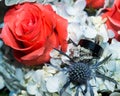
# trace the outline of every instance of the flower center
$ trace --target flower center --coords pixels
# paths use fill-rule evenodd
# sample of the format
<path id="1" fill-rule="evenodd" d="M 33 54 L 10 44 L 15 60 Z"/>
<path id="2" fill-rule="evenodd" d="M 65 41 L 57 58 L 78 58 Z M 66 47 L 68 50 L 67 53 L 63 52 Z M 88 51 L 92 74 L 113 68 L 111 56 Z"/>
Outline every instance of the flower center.
<path id="1" fill-rule="evenodd" d="M 88 81 L 86 80 L 90 80 L 91 76 L 91 70 L 88 65 L 89 64 L 81 63 L 75 63 L 71 65 L 70 65 L 68 73 L 69 73 L 69 78 L 72 83 L 79 84 L 84 84 Z"/>

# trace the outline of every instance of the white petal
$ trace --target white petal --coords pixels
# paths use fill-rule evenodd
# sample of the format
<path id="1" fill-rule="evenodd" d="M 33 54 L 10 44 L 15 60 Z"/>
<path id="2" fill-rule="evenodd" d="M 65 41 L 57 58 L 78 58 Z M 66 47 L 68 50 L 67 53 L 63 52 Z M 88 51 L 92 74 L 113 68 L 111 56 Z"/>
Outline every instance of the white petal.
<path id="1" fill-rule="evenodd" d="M 74 16 L 78 14 L 79 14 L 83 13 L 81 11 L 85 8 L 86 4 L 85 0 L 77 0 L 74 4 L 73 6 L 69 6 L 66 8 L 66 12 L 70 15 Z"/>
<path id="2" fill-rule="evenodd" d="M 36 70 L 32 76 L 32 78 L 35 82 L 39 84 L 41 81 L 43 74 L 42 70 L 38 70 L 40 69 Z"/>
<path id="3" fill-rule="evenodd" d="M 116 70 L 115 61 L 110 61 L 108 65 L 107 63 L 106 66 L 107 70 L 114 72 Z"/>
<path id="4" fill-rule="evenodd" d="M 84 9 L 86 6 L 86 1 L 84 0 L 77 0 L 74 5 L 74 10 L 82 10 L 80 11 L 84 10 Z"/>
<path id="5" fill-rule="evenodd" d="M 59 88 L 59 84 L 58 86 L 59 82 L 59 79 L 56 77 L 52 77 L 48 79 L 46 85 L 47 88 L 49 92 L 57 92 Z"/>
<path id="6" fill-rule="evenodd" d="M 114 92 L 109 95 L 111 96 L 120 96 L 120 93 L 118 92 Z"/>
<path id="7" fill-rule="evenodd" d="M 120 72 L 120 61 L 116 61 L 116 72 L 119 72 Z M 119 73 L 119 74 L 120 74 L 120 73 Z"/>
<path id="8" fill-rule="evenodd" d="M 70 15 L 74 15 L 73 16 L 77 14 L 78 10 L 74 10 L 74 8 L 70 6 L 66 8 L 66 12 Z"/>
<path id="9" fill-rule="evenodd" d="M 4 80 L 2 76 L 0 76 L 0 89 L 2 89 L 5 85 Z"/>
<path id="10" fill-rule="evenodd" d="M 46 0 L 46 2 L 53 2 L 57 0 L 55 0 Z"/>
<path id="11" fill-rule="evenodd" d="M 21 90 L 21 94 L 24 96 L 27 96 L 27 91 L 23 90 Z"/>
<path id="12" fill-rule="evenodd" d="M 9 96 L 17 96 L 17 93 L 13 92 L 15 91 L 10 91 Z"/>
<path id="13" fill-rule="evenodd" d="M 66 4 L 66 5 L 70 5 L 73 4 L 73 0 L 62 0 L 60 1 Z"/>
<path id="14" fill-rule="evenodd" d="M 115 87 L 115 84 L 112 82 L 107 81 L 109 80 L 105 80 L 105 82 L 104 82 L 108 89 L 109 90 L 113 92 Z"/>
<path id="15" fill-rule="evenodd" d="M 102 22 L 102 20 L 101 16 L 96 16 L 98 17 L 92 16 L 90 18 L 94 24 L 94 25 L 99 24 L 103 23 Z"/>
<path id="16" fill-rule="evenodd" d="M 54 58 L 59 58 L 59 54 L 60 55 L 58 51 L 54 50 L 53 49 L 50 53 L 50 56 Z"/>
<path id="17" fill-rule="evenodd" d="M 51 75 L 56 73 L 56 71 L 59 71 L 57 69 L 51 66 L 44 66 L 43 69 L 44 72 L 45 70 L 45 73 L 44 75 L 52 76 Z"/>
<path id="18" fill-rule="evenodd" d="M 58 92 L 60 89 L 62 84 L 63 85 L 64 84 L 66 80 L 66 76 L 62 73 L 59 73 L 59 74 L 49 78 L 48 79 L 46 83 L 46 86 L 49 92 Z"/>
<path id="19" fill-rule="evenodd" d="M 102 24 L 100 28 L 100 32 L 97 33 L 103 37 L 103 42 L 107 42 L 109 40 L 108 33 L 108 32 L 104 24 Z"/>
<path id="20" fill-rule="evenodd" d="M 16 68 L 16 75 L 17 79 L 21 81 L 22 79 L 23 81 L 23 75 L 24 75 L 22 71 L 22 69 L 18 68 Z"/>
<path id="21" fill-rule="evenodd" d="M 35 2 L 37 0 L 5 0 L 5 4 L 8 6 L 14 5 L 19 3 L 28 2 L 28 1 L 31 2 Z"/>
<path id="22" fill-rule="evenodd" d="M 120 44 L 120 42 L 113 38 L 111 42 L 111 44 Z"/>
<path id="23" fill-rule="evenodd" d="M 63 63 L 62 62 L 60 59 L 57 59 L 51 58 L 50 61 L 52 65 L 59 66 Z"/>
<path id="24" fill-rule="evenodd" d="M 76 43 L 78 43 L 80 39 L 80 38 L 82 35 L 83 34 L 80 29 L 80 25 L 76 23 L 71 23 L 71 25 L 70 23 L 68 27 L 69 37 Z"/>
<path id="25" fill-rule="evenodd" d="M 38 92 L 34 95 L 37 96 L 42 96 L 44 95 L 40 94 L 40 92 Z"/>
<path id="26" fill-rule="evenodd" d="M 31 77 L 34 72 L 32 69 L 31 72 L 30 70 L 27 74 L 26 73 L 24 77 L 26 78 L 24 79 L 27 79 Z"/>
<path id="27" fill-rule="evenodd" d="M 113 31 L 112 30 L 108 30 L 108 34 L 109 38 L 113 38 L 115 35 Z"/>
<path id="28" fill-rule="evenodd" d="M 20 3 L 29 2 L 35 2 L 37 0 L 20 0 Z"/>
<path id="29" fill-rule="evenodd" d="M 58 14 L 63 17 L 67 19 L 68 16 L 69 18 L 67 11 L 66 13 L 66 8 L 65 4 L 61 2 L 62 3 L 55 3 L 55 7 L 54 5 L 53 7 L 57 14 Z"/>
<path id="30" fill-rule="evenodd" d="M 27 92 L 31 95 L 35 95 L 36 94 L 38 89 L 37 88 L 37 84 L 28 84 L 27 88 Z"/>
<path id="31" fill-rule="evenodd" d="M 84 27 L 84 29 L 82 29 L 84 32 L 84 36 L 88 38 L 95 38 L 97 34 L 97 32 L 94 28 L 86 27 L 88 26 Z M 82 28 L 82 27 L 81 26 L 81 28 Z"/>
<path id="32" fill-rule="evenodd" d="M 118 72 L 114 72 L 114 76 L 111 77 L 118 81 L 120 81 L 120 71 L 117 71 Z M 119 87 L 120 89 L 120 85 L 118 85 Z M 120 70 L 120 68 L 118 69 Z"/>
<path id="33" fill-rule="evenodd" d="M 118 54 L 120 51 L 120 44 L 119 44 L 115 43 L 117 44 L 112 44 L 108 47 L 108 51 L 109 49 L 112 54 L 112 57 L 113 59 L 118 58 L 120 58 L 120 54 Z"/>
<path id="34" fill-rule="evenodd" d="M 103 84 L 103 83 L 102 79 L 98 78 L 96 78 L 96 85 L 99 89 L 101 87 L 99 86 Z"/>

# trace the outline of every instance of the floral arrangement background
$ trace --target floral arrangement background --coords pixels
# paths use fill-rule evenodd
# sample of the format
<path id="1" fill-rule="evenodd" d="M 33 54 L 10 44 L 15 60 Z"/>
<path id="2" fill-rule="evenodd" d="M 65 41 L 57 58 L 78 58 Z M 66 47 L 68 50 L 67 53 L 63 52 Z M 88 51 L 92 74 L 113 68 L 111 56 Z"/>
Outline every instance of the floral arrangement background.
<path id="1" fill-rule="evenodd" d="M 120 24 L 119 14 L 120 6 L 120 0 L 96 0 L 98 1 L 90 0 L 0 0 L 0 39 L 1 37 L 0 44 L 0 90 L 7 88 L 9 91 L 9 96 L 59 96 L 60 91 L 66 82 L 67 82 L 68 76 L 65 72 L 61 71 L 61 68 L 66 68 L 65 65 L 70 63 L 69 59 L 72 58 L 77 62 L 79 61 L 85 63 L 94 63 L 102 60 L 106 57 L 112 54 L 109 60 L 97 68 L 98 71 L 106 76 L 111 78 L 117 82 L 117 86 L 111 81 L 104 78 L 98 78 L 98 77 L 90 79 L 90 83 L 92 87 L 95 96 L 102 96 L 104 92 L 111 96 L 115 96 L 120 95 L 120 52 Z M 95 44 L 99 44 L 104 50 L 102 55 L 96 54 L 100 58 L 95 58 L 93 55 L 94 51 L 92 51 L 80 45 L 80 41 L 83 39 L 90 40 Z M 76 88 L 72 83 L 64 91 L 62 96 L 74 96 L 76 92 Z M 86 94 L 86 96 L 90 96 L 91 90 L 89 89 Z M 79 96 L 82 96 L 82 90 L 79 89 Z M 61 50 L 59 51 L 55 50 L 54 48 Z M 64 52 L 63 54 L 59 52 Z M 67 56 L 63 55 L 65 53 Z M 84 89 L 84 85 L 82 88 Z M 70 58 L 66 57 L 69 56 Z"/>

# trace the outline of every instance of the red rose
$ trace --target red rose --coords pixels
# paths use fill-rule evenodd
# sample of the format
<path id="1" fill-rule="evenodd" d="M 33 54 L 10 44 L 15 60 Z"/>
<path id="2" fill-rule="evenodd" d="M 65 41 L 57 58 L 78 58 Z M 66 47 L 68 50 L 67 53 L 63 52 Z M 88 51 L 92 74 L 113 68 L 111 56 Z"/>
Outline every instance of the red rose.
<path id="1" fill-rule="evenodd" d="M 102 18 L 107 18 L 106 24 L 108 29 L 110 29 L 115 33 L 115 37 L 119 42 L 120 40 L 120 33 L 117 32 L 120 31 L 120 0 L 115 0 L 113 5 L 112 8 L 107 8 L 105 9 L 103 15 L 102 13 Z"/>
<path id="2" fill-rule="evenodd" d="M 13 50 L 15 58 L 20 62 L 26 65 L 37 65 L 42 64 L 48 61 L 49 61 L 50 57 L 49 55 L 50 51 L 54 48 L 58 48 L 60 45 L 62 50 L 63 51 L 65 52 L 67 48 L 67 40 L 66 42 L 67 34 L 67 27 L 68 23 L 67 20 L 64 19 L 55 13 L 50 5 L 43 5 L 35 3 L 24 3 L 24 4 L 13 6 L 6 14 L 4 18 L 4 26 L 1 33 L 1 37 L 5 44 L 11 47 Z"/>
<path id="3" fill-rule="evenodd" d="M 0 34 L 2 30 L 0 27 Z"/>
<path id="4" fill-rule="evenodd" d="M 98 9 L 104 6 L 105 0 L 86 0 L 87 5 L 85 6 L 93 8 Z"/>

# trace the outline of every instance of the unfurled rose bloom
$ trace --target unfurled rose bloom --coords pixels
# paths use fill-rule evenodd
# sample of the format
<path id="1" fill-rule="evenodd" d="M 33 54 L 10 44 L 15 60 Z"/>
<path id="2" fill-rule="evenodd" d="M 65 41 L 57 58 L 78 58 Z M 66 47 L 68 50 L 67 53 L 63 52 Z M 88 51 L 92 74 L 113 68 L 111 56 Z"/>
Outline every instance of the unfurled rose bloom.
<path id="1" fill-rule="evenodd" d="M 67 34 L 67 27 L 68 23 L 67 20 L 64 19 L 55 13 L 50 5 L 43 5 L 36 3 L 22 3 L 24 4 L 14 6 L 7 12 L 4 18 L 4 26 L 0 35 L 5 44 L 11 47 L 13 50 L 14 55 L 17 60 L 22 63 L 26 65 L 37 65 L 42 64 L 48 61 L 49 61 L 50 57 L 49 54 L 52 49 L 55 48 L 61 47 L 62 51 L 64 51 L 65 52 L 67 48 L 67 40 L 66 42 Z"/>
<path id="2" fill-rule="evenodd" d="M 85 6 L 92 8 L 98 9 L 104 6 L 105 0 L 86 0 L 86 4 L 88 4 Z"/>
<path id="3" fill-rule="evenodd" d="M 120 41 L 120 0 L 115 0 L 113 5 L 112 8 L 107 8 L 105 9 L 103 15 L 102 13 L 102 18 L 107 18 L 106 24 L 108 29 L 112 30 L 115 34 L 115 38 L 119 41 Z"/>

